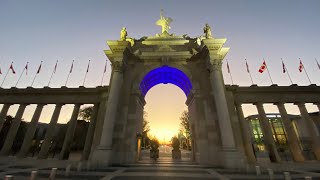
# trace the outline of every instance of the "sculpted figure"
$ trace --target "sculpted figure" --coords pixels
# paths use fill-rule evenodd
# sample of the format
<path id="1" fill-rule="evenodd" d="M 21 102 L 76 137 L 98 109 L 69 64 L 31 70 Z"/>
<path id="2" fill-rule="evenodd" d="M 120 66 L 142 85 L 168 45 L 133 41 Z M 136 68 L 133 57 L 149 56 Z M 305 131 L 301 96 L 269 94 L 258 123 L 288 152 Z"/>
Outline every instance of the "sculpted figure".
<path id="1" fill-rule="evenodd" d="M 205 35 L 206 39 L 212 38 L 211 29 L 211 28 L 208 24 L 207 22 L 206 24 L 203 30 L 204 30 Z"/>
<path id="2" fill-rule="evenodd" d="M 167 32 L 167 34 L 170 28 L 169 24 L 173 21 L 170 17 L 167 17 L 163 16 L 163 11 L 161 8 L 160 18 L 156 23 L 156 25 L 158 25 L 162 27 L 162 33 Z"/>
<path id="3" fill-rule="evenodd" d="M 121 41 L 125 41 L 127 36 L 127 32 L 125 27 L 123 27 L 120 34 L 120 39 Z"/>

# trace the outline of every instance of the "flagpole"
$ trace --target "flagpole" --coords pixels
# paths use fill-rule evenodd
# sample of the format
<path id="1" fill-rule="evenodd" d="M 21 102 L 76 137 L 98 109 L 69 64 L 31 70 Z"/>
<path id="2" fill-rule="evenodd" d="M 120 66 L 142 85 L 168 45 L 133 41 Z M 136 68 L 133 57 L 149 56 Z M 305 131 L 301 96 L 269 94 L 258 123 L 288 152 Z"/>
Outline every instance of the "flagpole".
<path id="1" fill-rule="evenodd" d="M 37 71 L 33 79 L 31 86 L 32 87 L 36 78 L 38 74 L 38 71 Z M 40 66 L 41 66 L 43 61 L 41 61 Z M 39 70 L 39 69 L 38 68 L 38 70 Z"/>
<path id="2" fill-rule="evenodd" d="M 289 71 L 288 71 L 286 66 L 284 66 L 287 73 L 289 79 L 291 83 L 292 85 L 293 83 L 293 82 L 290 76 Z M 281 59 L 283 64 L 284 64 L 282 57 Z"/>
<path id="3" fill-rule="evenodd" d="M 308 79 L 310 84 L 312 84 L 306 69 L 304 66 L 304 64 L 302 64 L 303 66 L 303 68 Z M 299 57 L 300 62 L 302 62 L 300 58 Z"/>
<path id="4" fill-rule="evenodd" d="M 2 87 L 2 86 L 4 83 L 10 69 L 10 67 L 7 71 L 5 76 L 0 86 L 1 89 Z M 11 65 L 13 63 L 12 61 Z"/>
<path id="5" fill-rule="evenodd" d="M 270 79 L 272 84 L 273 84 L 273 83 L 269 70 L 267 65 L 266 64 L 266 68 Z M 264 61 L 265 63 L 265 59 L 263 59 Z"/>
<path id="6" fill-rule="evenodd" d="M 88 71 L 90 63 L 91 60 L 89 60 L 88 66 L 86 71 L 83 83 L 83 87 L 84 86 L 86 78 Z"/>
<path id="7" fill-rule="evenodd" d="M 58 61 L 57 59 L 56 64 L 50 78 L 47 86 L 49 87 L 51 80 L 55 71 L 56 66 L 58 62 Z"/>
<path id="8" fill-rule="evenodd" d="M 320 70 L 320 66 L 319 63 L 315 57 L 315 60 L 317 64 L 319 70 Z"/>
<path id="9" fill-rule="evenodd" d="M 232 84 L 233 86 L 233 83 L 234 85 L 233 80 L 230 69 L 228 62 L 228 58 L 227 60 L 228 70 Z"/>
<path id="10" fill-rule="evenodd" d="M 254 84 L 250 70 L 248 69 L 247 70 L 247 71 L 250 77 L 252 84 L 253 85 Z M 247 59 L 245 59 L 247 67 L 248 68 L 248 66 L 248 64 Z M 249 71 L 248 72 L 248 70 L 249 70 Z"/>
<path id="11" fill-rule="evenodd" d="M 20 80 L 22 76 L 22 75 L 26 69 L 27 68 L 24 68 L 19 77 L 15 85 L 16 88 L 17 86 L 17 85 Z M 27 66 L 29 62 L 27 62 L 27 65 L 25 66 Z"/>
<path id="12" fill-rule="evenodd" d="M 70 75 L 72 71 L 73 67 L 74 59 L 72 62 L 71 68 L 69 72 L 66 80 L 65 85 L 66 86 Z"/>
<path id="13" fill-rule="evenodd" d="M 106 59 L 105 68 L 102 75 L 101 85 L 101 87 L 103 82 L 105 71 L 106 73 L 107 61 Z"/>

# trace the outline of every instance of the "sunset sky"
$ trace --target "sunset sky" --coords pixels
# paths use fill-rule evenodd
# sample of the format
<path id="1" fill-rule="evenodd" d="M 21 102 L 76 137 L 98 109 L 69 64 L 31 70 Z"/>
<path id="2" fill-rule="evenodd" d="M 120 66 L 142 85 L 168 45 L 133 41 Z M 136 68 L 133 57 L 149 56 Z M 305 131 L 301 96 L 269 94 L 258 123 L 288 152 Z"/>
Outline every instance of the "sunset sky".
<path id="1" fill-rule="evenodd" d="M 42 87 L 47 85 L 56 60 L 59 60 L 57 71 L 54 75 L 50 87 L 59 87 L 64 85 L 73 59 L 75 59 L 74 70 L 69 79 L 67 87 L 77 87 L 82 85 L 88 61 L 92 59 L 85 87 L 94 87 L 100 85 L 106 58 L 102 50 L 108 49 L 105 40 L 115 40 L 119 39 L 121 27 L 126 27 L 129 37 L 138 39 L 143 36 L 152 36 L 161 32 L 161 28 L 155 24 L 159 17 L 160 9 L 164 9 L 165 16 L 170 16 L 173 20 L 170 32 L 179 35 L 187 34 L 191 37 L 203 35 L 202 29 L 205 23 L 210 23 L 214 37 L 229 39 L 225 45 L 231 48 L 227 56 L 235 84 L 242 86 L 252 85 L 246 70 L 244 58 L 248 59 L 254 82 L 259 85 L 266 86 L 271 84 L 267 73 L 260 74 L 257 70 L 265 58 L 274 82 L 280 85 L 290 85 L 287 75 L 282 73 L 281 57 L 284 60 L 294 83 L 301 85 L 309 85 L 306 75 L 298 72 L 299 58 L 301 58 L 313 84 L 320 85 L 320 71 L 316 65 L 315 58 L 320 61 L 320 10 L 320 1 L 316 0 L 302 1 L 298 0 L 266 1 L 246 0 L 240 1 L 230 0 L 220 1 L 204 0 L 200 1 L 188 0 L 137 0 L 133 1 L 105 0 L 88 1 L 82 0 L 28 0 L 0 0 L 0 67 L 2 71 L 0 78 L 0 84 L 12 60 L 17 74 L 9 73 L 3 87 L 7 88 L 14 86 L 27 61 L 29 62 L 29 71 L 27 76 L 23 75 L 18 85 L 19 89 L 30 86 L 41 60 L 43 60 L 42 70 L 34 82 L 34 87 Z M 150 90 L 146 96 L 147 105 L 145 107 L 153 134 L 169 134 L 167 138 L 177 132 L 179 127 L 179 118 L 183 110 L 187 109 L 185 104 L 186 98 L 183 92 L 177 87 L 169 84 L 156 86 Z M 67 122 L 71 115 L 71 105 L 65 105 L 59 120 L 60 124 Z M 41 117 L 41 122 L 48 122 L 52 113 L 52 105 L 47 105 L 44 110 Z M 23 118 L 30 121 L 35 105 L 29 105 Z M 256 109 L 251 105 L 245 105 L 245 115 L 256 114 Z M 225 83 L 230 85 L 231 81 L 224 62 L 223 69 Z M 108 85 L 111 71 L 109 63 L 104 79 L 103 84 Z M 288 105 L 288 112 L 297 114 L 297 108 L 292 105 Z M 277 112 L 276 108 L 271 105 L 266 105 L 267 112 Z M 17 109 L 14 105 L 8 113 L 13 115 Z M 315 106 L 308 105 L 309 112 L 317 110 Z"/>

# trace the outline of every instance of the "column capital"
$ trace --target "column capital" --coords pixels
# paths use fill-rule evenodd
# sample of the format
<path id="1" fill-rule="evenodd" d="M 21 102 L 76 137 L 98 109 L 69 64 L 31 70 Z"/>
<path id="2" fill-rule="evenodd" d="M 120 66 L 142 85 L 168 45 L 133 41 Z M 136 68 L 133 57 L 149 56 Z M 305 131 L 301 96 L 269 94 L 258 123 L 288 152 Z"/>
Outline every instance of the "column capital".
<path id="1" fill-rule="evenodd" d="M 111 65 L 112 66 L 112 70 L 116 72 L 122 72 L 123 70 L 123 61 L 119 59 L 118 59 L 114 61 L 113 61 Z"/>
<path id="2" fill-rule="evenodd" d="M 208 67 L 209 65 L 208 69 L 210 72 L 215 71 L 222 71 L 222 60 L 220 59 L 209 59 Z"/>

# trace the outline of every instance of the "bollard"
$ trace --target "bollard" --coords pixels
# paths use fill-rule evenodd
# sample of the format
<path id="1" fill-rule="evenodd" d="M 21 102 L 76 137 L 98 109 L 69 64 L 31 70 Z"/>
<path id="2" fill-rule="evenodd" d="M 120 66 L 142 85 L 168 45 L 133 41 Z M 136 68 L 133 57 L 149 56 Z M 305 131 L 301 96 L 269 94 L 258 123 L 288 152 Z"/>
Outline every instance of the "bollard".
<path id="1" fill-rule="evenodd" d="M 78 172 L 80 172 L 82 168 L 82 162 L 78 162 L 77 169 Z"/>
<path id="2" fill-rule="evenodd" d="M 5 175 L 5 176 L 4 180 L 13 180 L 14 178 L 14 176 L 12 175 Z"/>
<path id="3" fill-rule="evenodd" d="M 269 175 L 269 179 L 272 180 L 274 180 L 274 173 L 272 169 L 268 168 L 267 170 Z"/>
<path id="4" fill-rule="evenodd" d="M 289 172 L 284 172 L 284 174 L 285 180 L 291 180 L 291 177 Z"/>
<path id="5" fill-rule="evenodd" d="M 65 176 L 68 177 L 70 176 L 71 166 L 71 164 L 70 164 L 66 167 L 65 172 Z"/>
<path id="6" fill-rule="evenodd" d="M 261 175 L 261 173 L 260 166 L 255 166 L 256 174 L 257 176 Z"/>
<path id="7" fill-rule="evenodd" d="M 310 176 L 305 176 L 305 180 L 312 180 L 312 177 Z"/>
<path id="8" fill-rule="evenodd" d="M 38 172 L 39 171 L 32 171 L 31 174 L 30 180 L 36 180 Z"/>
<path id="9" fill-rule="evenodd" d="M 55 180 L 55 177 L 57 172 L 57 168 L 52 168 L 49 178 L 49 180 Z"/>

